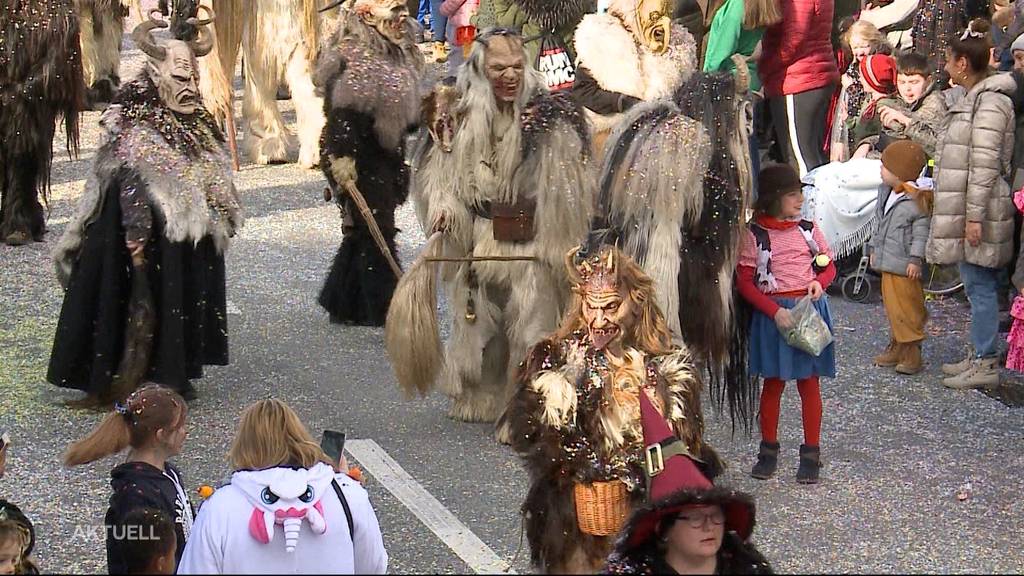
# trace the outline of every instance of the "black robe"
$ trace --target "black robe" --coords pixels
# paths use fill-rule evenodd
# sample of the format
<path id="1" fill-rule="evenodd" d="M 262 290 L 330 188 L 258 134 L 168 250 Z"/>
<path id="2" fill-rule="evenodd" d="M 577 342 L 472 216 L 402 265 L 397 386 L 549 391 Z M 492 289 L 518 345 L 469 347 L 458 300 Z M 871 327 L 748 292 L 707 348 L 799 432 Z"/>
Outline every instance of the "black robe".
<path id="1" fill-rule="evenodd" d="M 397 285 L 397 278 L 370 233 L 370 229 L 359 209 L 332 175 L 330 158 L 350 157 L 356 161 L 357 187 L 364 197 L 395 261 L 399 260 L 395 243 L 397 231 L 394 212 L 408 197 L 409 171 L 404 161 L 405 145 L 387 149 L 382 145 L 374 129 L 375 119 L 372 115 L 346 107 L 335 106 L 331 100 L 331 91 L 327 91 L 325 102 L 326 124 L 321 137 L 321 167 L 335 196 L 345 211 L 344 237 L 319 296 L 319 304 L 327 310 L 333 323 L 373 326 L 383 326 L 393 293 Z M 332 78 L 332 82 L 343 74 L 346 64 L 342 62 L 340 68 Z"/>
<path id="2" fill-rule="evenodd" d="M 193 392 L 189 380 L 203 377 L 203 365 L 227 365 L 228 355 L 224 256 L 217 251 L 212 237 L 207 236 L 194 245 L 192 241 L 172 242 L 163 234 L 164 222 L 160 210 L 151 207 L 153 219 L 143 267 L 134 268 L 125 241 L 125 229 L 119 196 L 127 185 L 142 187 L 136 193 L 145 199 L 145 183 L 128 169 L 122 169 L 106 184 L 101 208 L 95 221 L 86 228 L 80 252 L 68 282 L 46 380 L 57 386 L 85 391 L 95 398 L 106 398 L 124 353 L 133 280 L 145 279 L 155 311 L 152 346 L 146 380 L 168 386 L 187 396 Z M 144 277 L 133 277 L 140 270 Z"/>

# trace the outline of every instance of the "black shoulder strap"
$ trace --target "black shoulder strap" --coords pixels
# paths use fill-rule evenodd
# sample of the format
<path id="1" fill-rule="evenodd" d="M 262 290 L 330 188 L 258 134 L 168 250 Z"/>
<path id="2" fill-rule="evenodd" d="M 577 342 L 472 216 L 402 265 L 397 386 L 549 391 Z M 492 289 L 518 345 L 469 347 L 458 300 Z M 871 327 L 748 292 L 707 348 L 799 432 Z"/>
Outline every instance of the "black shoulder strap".
<path id="1" fill-rule="evenodd" d="M 345 513 L 351 539 L 354 541 L 354 523 L 350 508 L 346 498 L 343 493 L 341 487 L 335 479 L 332 479 L 332 486 L 339 499 Z"/>

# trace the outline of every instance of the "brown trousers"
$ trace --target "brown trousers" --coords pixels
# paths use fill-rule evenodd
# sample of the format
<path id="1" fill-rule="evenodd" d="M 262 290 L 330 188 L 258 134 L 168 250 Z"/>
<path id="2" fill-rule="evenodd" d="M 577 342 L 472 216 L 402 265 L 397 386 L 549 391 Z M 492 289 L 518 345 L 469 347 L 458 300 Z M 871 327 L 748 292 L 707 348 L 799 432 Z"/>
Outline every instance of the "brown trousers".
<path id="1" fill-rule="evenodd" d="M 925 338 L 924 329 L 928 315 L 924 301 L 924 294 L 920 280 L 890 273 L 883 272 L 881 283 L 882 298 L 891 329 L 891 334 L 894 340 L 899 343 L 919 342 Z"/>

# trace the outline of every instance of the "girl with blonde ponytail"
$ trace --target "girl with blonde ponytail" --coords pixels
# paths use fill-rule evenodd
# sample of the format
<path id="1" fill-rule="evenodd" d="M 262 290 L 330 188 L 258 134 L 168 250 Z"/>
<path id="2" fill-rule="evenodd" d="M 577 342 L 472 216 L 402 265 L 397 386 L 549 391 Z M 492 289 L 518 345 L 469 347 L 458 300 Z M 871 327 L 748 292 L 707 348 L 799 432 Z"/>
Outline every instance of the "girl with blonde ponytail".
<path id="1" fill-rule="evenodd" d="M 129 512 L 138 508 L 151 508 L 162 510 L 175 520 L 177 543 L 176 566 L 192 526 L 194 513 L 179 471 L 167 461 L 179 454 L 186 437 L 187 404 L 179 394 L 167 387 L 151 384 L 140 388 L 121 403 L 115 404 L 114 408 L 87 437 L 72 444 L 64 454 L 64 464 L 69 467 L 87 464 L 128 449 L 126 461 L 111 471 L 113 493 L 105 518 L 108 567 L 110 573 L 126 573 L 125 552 L 138 538 L 138 527 L 127 526 L 124 521 Z"/>

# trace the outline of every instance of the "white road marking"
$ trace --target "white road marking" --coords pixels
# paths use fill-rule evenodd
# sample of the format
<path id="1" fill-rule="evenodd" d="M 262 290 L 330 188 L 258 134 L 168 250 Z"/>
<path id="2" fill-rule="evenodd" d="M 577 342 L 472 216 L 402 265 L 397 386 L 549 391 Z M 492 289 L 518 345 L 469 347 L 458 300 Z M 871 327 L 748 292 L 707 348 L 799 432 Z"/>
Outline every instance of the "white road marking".
<path id="1" fill-rule="evenodd" d="M 356 439 L 347 441 L 345 449 L 370 474 L 414 514 L 422 522 L 478 574 L 491 574 L 496 573 L 517 574 L 510 565 L 498 555 L 414 479 L 372 439 Z"/>

